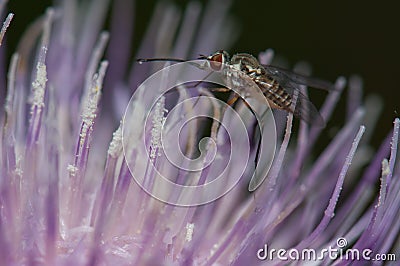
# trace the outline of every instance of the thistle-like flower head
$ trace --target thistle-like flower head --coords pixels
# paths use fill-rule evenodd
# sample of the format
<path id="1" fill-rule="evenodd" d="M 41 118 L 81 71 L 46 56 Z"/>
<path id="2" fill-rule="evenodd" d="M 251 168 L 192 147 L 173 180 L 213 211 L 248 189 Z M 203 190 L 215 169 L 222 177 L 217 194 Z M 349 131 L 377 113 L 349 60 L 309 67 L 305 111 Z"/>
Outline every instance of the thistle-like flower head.
<path id="1" fill-rule="evenodd" d="M 140 64 L 130 59 L 134 11 L 131 1 L 115 0 L 110 7 L 107 0 L 93 1 L 65 1 L 50 9 L 28 28 L 12 57 L 7 72 L 7 86 L 1 118 L 0 145 L 0 265 L 284 265 L 288 264 L 347 265 L 396 264 L 400 248 L 400 170 L 397 156 L 400 119 L 395 119 L 394 128 L 376 152 L 368 144 L 382 103 L 375 96 L 361 100 L 360 78 L 338 78 L 318 111 L 328 122 L 345 87 L 353 100 L 342 128 L 338 128 L 327 146 L 318 155 L 314 148 L 318 139 L 328 139 L 327 130 L 293 118 L 292 113 L 268 109 L 265 99 L 252 82 L 241 83 L 240 72 L 228 72 L 229 85 L 220 80 L 221 73 L 198 68 L 194 61 L 173 65 Z M 233 24 L 227 13 L 228 1 L 211 1 L 204 8 L 197 2 L 190 2 L 184 11 L 163 2 L 158 4 L 135 57 L 142 58 L 169 56 L 180 58 L 192 58 L 228 47 L 235 35 Z M 0 35 L 0 43 L 5 34 L 12 34 L 12 19 L 19 19 L 11 14 L 6 17 Z M 271 49 L 257 55 L 260 63 L 269 64 L 274 54 Z M 101 31 L 108 8 L 112 8 L 109 32 Z M 249 193 L 248 186 L 252 179 L 263 180 L 254 192 Z M 232 89 L 245 100 L 229 105 Z M 216 98 L 217 93 L 227 94 L 227 101 Z M 217 61 L 224 64 L 222 55 Z"/>

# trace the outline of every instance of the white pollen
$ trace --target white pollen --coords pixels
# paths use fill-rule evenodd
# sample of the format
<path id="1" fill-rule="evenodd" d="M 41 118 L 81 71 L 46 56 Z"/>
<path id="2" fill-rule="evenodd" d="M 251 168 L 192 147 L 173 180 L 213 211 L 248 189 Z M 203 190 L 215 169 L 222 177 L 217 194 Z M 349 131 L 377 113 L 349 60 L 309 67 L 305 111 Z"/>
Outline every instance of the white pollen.
<path id="1" fill-rule="evenodd" d="M 165 97 L 161 97 L 159 101 L 156 105 L 155 108 L 153 117 L 152 122 L 153 126 L 152 127 L 151 134 L 150 153 L 150 157 L 151 159 L 155 159 L 156 157 L 161 155 L 159 148 L 162 146 L 161 141 L 161 135 L 165 121 L 164 113 L 165 114 L 166 113 L 165 104 Z"/>
<path id="2" fill-rule="evenodd" d="M 78 170 L 78 169 L 75 165 L 69 164 L 68 163 L 67 170 L 70 174 L 71 176 L 75 176 Z"/>
<path id="3" fill-rule="evenodd" d="M 188 243 L 189 242 L 192 240 L 194 229 L 194 223 L 187 223 L 185 229 L 186 227 L 186 234 L 185 239 Z"/>
<path id="4" fill-rule="evenodd" d="M 47 71 L 45 63 L 48 46 L 52 20 L 54 12 L 51 8 L 46 13 L 46 19 L 44 25 L 43 33 L 40 47 L 41 47 L 38 60 L 36 67 L 36 75 L 35 79 L 32 83 L 32 97 L 31 114 L 37 108 L 39 112 L 44 105 L 44 98 L 47 80 Z"/>
<path id="5" fill-rule="evenodd" d="M 382 175 L 384 176 L 388 176 L 391 172 L 389 165 L 389 163 L 387 159 L 385 158 L 382 162 Z"/>
<path id="6" fill-rule="evenodd" d="M 9 13 L 5 21 L 4 22 L 0 32 L 0 47 L 2 43 L 2 41 L 3 39 L 8 27 L 9 27 L 9 26 L 14 15 L 13 13 Z"/>
<path id="7" fill-rule="evenodd" d="M 22 160 L 22 158 L 19 154 L 16 159 L 16 167 L 14 171 L 16 175 L 20 176 L 21 178 L 23 174 L 23 170 L 21 166 Z"/>
<path id="8" fill-rule="evenodd" d="M 122 131 L 121 122 L 120 125 L 117 130 L 113 133 L 113 137 L 111 142 L 109 146 L 108 153 L 111 157 L 115 158 L 119 156 L 122 150 Z"/>
<path id="9" fill-rule="evenodd" d="M 47 74 L 46 65 L 42 62 L 38 62 L 36 69 L 37 69 L 36 76 L 35 80 L 32 82 L 33 94 L 32 104 L 32 108 L 37 107 L 43 107 L 44 105 L 44 99 L 45 89 L 47 81 Z M 44 50 L 47 47 L 43 47 Z"/>
<path id="10" fill-rule="evenodd" d="M 94 119 L 95 119 L 97 115 L 98 103 L 101 95 L 101 91 L 104 77 L 106 70 L 108 66 L 108 61 L 103 61 L 100 65 L 98 73 L 94 75 L 91 86 L 89 92 L 89 96 L 85 100 L 84 107 L 82 113 L 82 128 L 80 134 L 81 139 L 80 144 L 82 146 L 88 133 L 90 134 L 90 132 L 94 123 Z"/>
<path id="11" fill-rule="evenodd" d="M 18 166 L 15 170 L 15 174 L 21 177 L 22 177 L 23 173 L 23 170 L 19 167 Z"/>

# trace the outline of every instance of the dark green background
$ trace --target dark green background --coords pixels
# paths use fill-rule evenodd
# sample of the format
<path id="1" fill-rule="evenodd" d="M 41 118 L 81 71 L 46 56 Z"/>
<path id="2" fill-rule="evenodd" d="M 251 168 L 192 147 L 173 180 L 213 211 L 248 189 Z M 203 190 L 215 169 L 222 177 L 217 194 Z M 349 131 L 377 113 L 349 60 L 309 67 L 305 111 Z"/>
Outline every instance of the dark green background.
<path id="1" fill-rule="evenodd" d="M 334 80 L 338 75 L 348 76 L 352 74 L 358 74 L 363 76 L 366 94 L 372 93 L 379 94 L 384 100 L 385 105 L 383 115 L 374 136 L 375 143 L 384 137 L 390 129 L 399 107 L 398 103 L 400 70 L 398 65 L 400 61 L 400 45 L 399 36 L 400 16 L 395 1 L 263 1 L 236 1 L 229 12 L 237 20 L 241 33 L 231 52 L 246 52 L 255 54 L 267 48 L 273 48 L 277 54 L 284 57 L 291 63 L 301 60 L 309 62 L 313 67 L 315 76 L 330 80 Z M 11 0 L 8 9 L 16 14 L 9 31 L 7 35 L 9 47 L 14 47 L 24 28 L 49 5 L 51 1 L 35 1 Z M 140 15 L 136 18 L 135 39 L 139 41 L 155 2 L 156 1 L 137 1 L 136 10 L 140 10 Z M 182 7 L 186 6 L 186 1 L 176 1 Z M 340 118 L 342 114 L 340 110 L 335 113 Z M 343 101 L 339 109 L 346 108 Z"/>

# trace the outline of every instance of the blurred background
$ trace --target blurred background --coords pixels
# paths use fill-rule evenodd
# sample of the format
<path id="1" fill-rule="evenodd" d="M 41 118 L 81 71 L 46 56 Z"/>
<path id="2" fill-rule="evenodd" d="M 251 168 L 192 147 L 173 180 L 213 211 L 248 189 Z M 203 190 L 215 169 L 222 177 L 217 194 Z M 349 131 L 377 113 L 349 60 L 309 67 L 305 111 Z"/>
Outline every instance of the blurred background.
<path id="1" fill-rule="evenodd" d="M 255 55 L 267 48 L 273 48 L 277 56 L 285 59 L 289 67 L 299 61 L 306 61 L 312 66 L 314 76 L 333 81 L 340 75 L 347 76 L 357 74 L 363 78 L 365 94 L 378 94 L 384 101 L 384 109 L 379 122 L 378 129 L 374 132 L 373 143 L 378 144 L 391 128 L 393 119 L 400 112 L 399 105 L 400 86 L 397 78 L 400 78 L 400 68 L 398 64 L 400 60 L 400 40 L 399 35 L 400 17 L 394 1 L 371 2 L 367 1 L 268 1 L 254 0 L 252 1 L 234 1 L 230 9 L 231 18 L 236 22 L 238 37 L 236 41 L 229 50 L 230 53 L 245 52 Z M 8 56 L 14 50 L 19 39 L 27 25 L 44 12 L 45 8 L 51 5 L 52 1 L 47 0 L 35 1 L 13 0 L 8 3 L 8 10 L 16 14 L 7 35 Z M 155 0 L 136 1 L 135 35 L 133 51 L 136 49 L 155 5 Z M 343 120 L 343 115 L 340 111 L 346 106 L 342 101 L 339 105 L 337 113 L 338 121 Z M 186 7 L 187 1 L 172 1 L 182 8 Z"/>

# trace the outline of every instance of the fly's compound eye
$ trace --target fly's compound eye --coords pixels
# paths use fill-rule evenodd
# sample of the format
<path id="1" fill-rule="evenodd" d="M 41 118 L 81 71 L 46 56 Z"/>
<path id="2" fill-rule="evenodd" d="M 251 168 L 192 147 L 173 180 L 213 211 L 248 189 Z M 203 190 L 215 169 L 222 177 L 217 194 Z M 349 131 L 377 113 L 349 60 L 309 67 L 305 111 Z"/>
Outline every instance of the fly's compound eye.
<path id="1" fill-rule="evenodd" d="M 226 60 L 224 54 L 220 52 L 218 52 L 208 57 L 207 59 L 211 68 L 216 71 L 218 71 L 222 70 L 223 66 L 226 62 Z"/>

